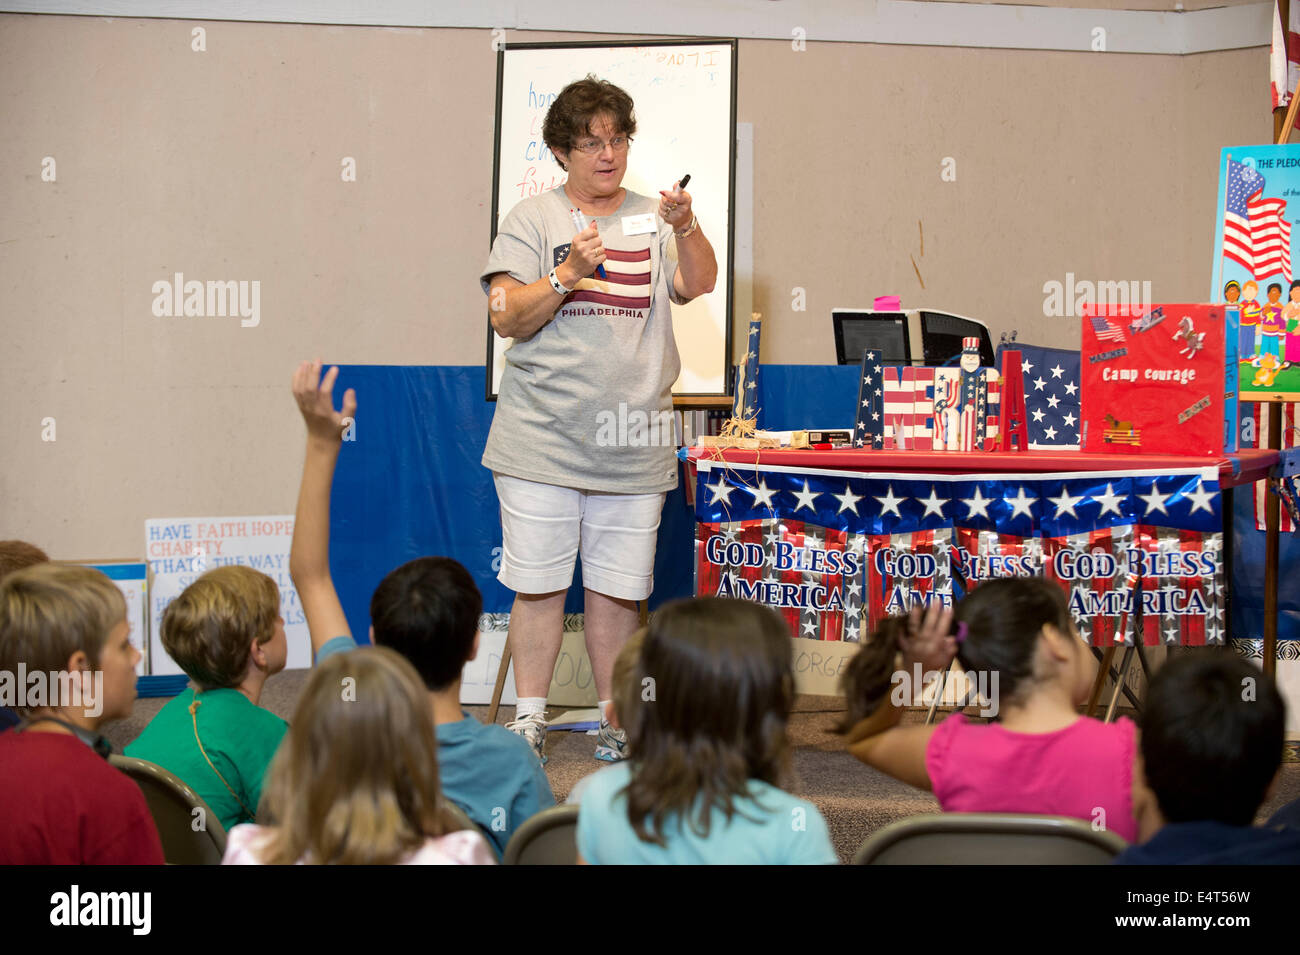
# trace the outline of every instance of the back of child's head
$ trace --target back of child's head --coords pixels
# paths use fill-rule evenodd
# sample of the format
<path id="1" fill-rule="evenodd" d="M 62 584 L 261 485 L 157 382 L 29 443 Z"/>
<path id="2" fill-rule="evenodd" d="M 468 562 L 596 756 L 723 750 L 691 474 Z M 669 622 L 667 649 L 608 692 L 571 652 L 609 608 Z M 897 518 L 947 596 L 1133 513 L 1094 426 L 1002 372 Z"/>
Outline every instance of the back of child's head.
<path id="1" fill-rule="evenodd" d="M 717 807 L 730 820 L 736 798 L 745 796 L 751 778 L 776 784 L 785 764 L 788 748 L 786 728 L 793 701 L 792 645 L 789 631 L 775 611 L 752 602 L 715 598 L 671 602 L 653 615 L 640 650 L 640 670 L 645 687 L 626 731 L 635 772 L 627 789 L 629 819 L 641 839 L 662 844 L 665 818 L 679 812 L 701 836 L 708 836 L 709 813 Z"/>
<path id="2" fill-rule="evenodd" d="M 262 860 L 269 863 L 392 864 L 421 846 L 428 837 L 441 835 L 455 828 L 440 810 L 436 734 L 425 688 L 411 664 L 394 651 L 381 647 L 367 647 L 330 656 L 313 669 L 299 700 L 290 729 L 269 770 L 261 811 L 275 827 Z"/>
<path id="3" fill-rule="evenodd" d="M 1006 577 L 985 581 L 971 591 L 955 608 L 954 619 L 963 635 L 958 643 L 957 661 L 968 672 L 998 672 L 1000 693 L 1005 701 L 1020 702 L 1033 688 L 1037 675 L 1035 671 L 1040 634 L 1048 625 L 1066 637 L 1075 634 L 1065 592 L 1059 584 L 1041 577 Z"/>
<path id="4" fill-rule="evenodd" d="M 0 582 L 10 574 L 34 565 L 48 562 L 49 558 L 43 550 L 27 542 L 18 540 L 0 541 Z"/>
<path id="5" fill-rule="evenodd" d="M 1164 664 L 1152 679 L 1141 719 L 1141 747 L 1145 776 L 1167 823 L 1213 820 L 1242 827 L 1251 823 L 1282 760 L 1286 706 L 1272 679 L 1250 663 L 1221 651 L 1206 650 L 1177 655 Z"/>
<path id="6" fill-rule="evenodd" d="M 470 659 L 482 609 L 481 595 L 471 575 L 458 561 L 443 557 L 422 557 L 397 567 L 384 578 L 373 593 L 370 608 L 375 643 L 396 650 L 415 667 L 428 690 L 443 690 L 459 678 L 466 662 Z"/>
<path id="7" fill-rule="evenodd" d="M 280 595 L 276 584 L 269 576 L 251 568 L 239 565 L 227 565 L 204 573 L 168 604 L 162 619 L 161 638 L 165 650 L 201 690 L 237 687 L 247 674 L 253 640 L 262 645 L 273 638 L 280 613 Z"/>
<path id="8" fill-rule="evenodd" d="M 87 567 L 43 563 L 9 574 L 0 584 L 0 672 L 16 673 L 20 663 L 30 672 L 59 672 L 66 668 L 71 657 L 81 650 L 94 670 L 99 668 L 102 651 L 111 632 L 126 620 L 126 604 L 121 592 L 103 573 Z"/>
<path id="9" fill-rule="evenodd" d="M 1022 701 L 1035 684 L 1038 638 L 1044 627 L 1050 625 L 1063 634 L 1073 634 L 1067 601 L 1061 586 L 1039 577 L 1011 577 L 990 579 L 976 587 L 956 606 L 953 618 L 959 628 L 958 661 L 967 672 L 998 672 L 999 692 L 1006 701 Z M 889 694 L 909 622 L 905 615 L 884 618 L 850 661 L 841 678 L 847 711 L 837 729 L 844 733 L 872 713 L 877 705 Z"/>

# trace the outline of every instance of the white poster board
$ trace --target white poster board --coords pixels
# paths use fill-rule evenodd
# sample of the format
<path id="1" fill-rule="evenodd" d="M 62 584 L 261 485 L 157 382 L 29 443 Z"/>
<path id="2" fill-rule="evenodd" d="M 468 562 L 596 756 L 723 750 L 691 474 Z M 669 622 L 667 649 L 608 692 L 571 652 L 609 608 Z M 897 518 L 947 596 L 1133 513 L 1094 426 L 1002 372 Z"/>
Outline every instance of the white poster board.
<path id="1" fill-rule="evenodd" d="M 161 621 L 167 605 L 194 580 L 210 569 L 233 564 L 247 566 L 267 574 L 278 585 L 288 647 L 287 669 L 311 667 L 311 646 L 305 616 L 289 574 L 289 555 L 294 524 L 293 515 L 154 519 L 145 521 L 145 546 L 154 583 L 150 597 L 152 675 L 181 674 L 179 666 L 166 654 L 161 641 Z"/>
<path id="2" fill-rule="evenodd" d="M 564 86 L 591 73 L 624 89 L 633 99 L 637 126 L 623 187 L 653 198 L 689 173 L 693 209 L 716 254 L 720 271 L 714 291 L 683 306 L 672 305 L 674 332 L 683 367 L 672 392 L 679 395 L 724 395 L 727 389 L 732 291 L 732 203 L 735 144 L 735 41 L 646 43 L 642 45 L 550 44 L 505 45 L 499 53 L 493 236 L 499 223 L 518 202 L 565 183 L 567 177 L 542 140 L 541 128 L 549 105 Z M 510 340 L 497 335 L 488 323 L 487 379 L 490 398 L 496 398 Z"/>

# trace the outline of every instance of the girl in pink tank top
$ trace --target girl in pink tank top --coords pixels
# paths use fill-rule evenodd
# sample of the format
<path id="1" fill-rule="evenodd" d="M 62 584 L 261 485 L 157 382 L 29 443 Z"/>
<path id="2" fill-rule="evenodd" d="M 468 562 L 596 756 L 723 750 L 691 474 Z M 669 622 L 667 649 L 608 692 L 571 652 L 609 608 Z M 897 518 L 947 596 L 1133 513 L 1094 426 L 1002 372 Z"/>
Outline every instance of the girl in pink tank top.
<path id="1" fill-rule="evenodd" d="M 1112 831 L 1131 842 L 1138 841 L 1138 820 L 1147 810 L 1147 793 L 1134 769 L 1138 750 L 1135 726 L 1125 719 L 1109 724 L 1079 715 L 1078 708 L 1087 698 L 1094 670 L 1089 653 L 1074 627 L 1062 587 L 1043 578 L 1017 577 L 985 581 L 960 603 L 955 614 L 934 604 L 923 615 L 917 607 L 909 618 L 886 619 L 851 662 L 843 680 L 848 711 L 839 729 L 846 734 L 850 752 L 869 765 L 910 784 L 933 791 L 943 811 L 1020 813 L 1073 816 Z M 955 656 L 983 697 L 981 715 L 995 719 L 985 725 L 956 712 L 935 726 L 898 726 L 904 704 L 910 704 L 913 676 L 945 670 Z"/>

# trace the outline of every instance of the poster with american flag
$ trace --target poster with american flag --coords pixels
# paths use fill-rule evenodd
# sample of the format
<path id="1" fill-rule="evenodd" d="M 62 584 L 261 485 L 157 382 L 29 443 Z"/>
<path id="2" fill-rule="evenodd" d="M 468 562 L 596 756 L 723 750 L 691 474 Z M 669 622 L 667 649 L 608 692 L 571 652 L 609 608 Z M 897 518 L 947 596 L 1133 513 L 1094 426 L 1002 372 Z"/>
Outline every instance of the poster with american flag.
<path id="1" fill-rule="evenodd" d="M 795 638 L 855 642 L 884 618 L 936 601 L 946 606 L 983 580 L 1008 575 L 1038 575 L 1060 582 L 1081 631 L 1096 645 L 1135 641 L 1197 645 L 1221 642 L 1223 634 L 1222 516 L 1217 469 L 1009 474 L 866 473 L 731 463 L 701 459 L 697 463 L 696 594 L 753 600 L 778 610 Z"/>
<path id="2" fill-rule="evenodd" d="M 1221 153 L 1210 300 L 1239 311 L 1237 357 L 1241 399 L 1281 395 L 1292 401 L 1300 397 L 1300 287 L 1292 291 L 1293 269 L 1292 243 L 1295 212 L 1291 197 L 1300 196 L 1300 145 L 1228 146 Z"/>

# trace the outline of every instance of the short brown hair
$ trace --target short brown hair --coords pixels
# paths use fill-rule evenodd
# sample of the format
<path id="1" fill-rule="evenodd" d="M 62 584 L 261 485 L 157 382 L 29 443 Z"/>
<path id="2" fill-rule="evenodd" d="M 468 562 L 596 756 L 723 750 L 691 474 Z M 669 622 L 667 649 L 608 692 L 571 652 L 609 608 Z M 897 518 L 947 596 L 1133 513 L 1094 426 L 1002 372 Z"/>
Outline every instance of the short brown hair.
<path id="1" fill-rule="evenodd" d="M 543 126 L 543 139 L 550 151 L 562 150 L 568 153 L 580 138 L 591 134 L 591 122 L 599 114 L 608 114 L 619 133 L 630 138 L 636 133 L 637 126 L 632 99 L 622 88 L 588 73 L 587 78 L 569 83 L 549 106 Z M 556 156 L 557 163 L 567 171 L 567 165 Z"/>
<path id="2" fill-rule="evenodd" d="M 161 637 L 164 648 L 185 673 L 203 690 L 234 687 L 242 681 L 247 670 L 252 642 L 265 643 L 274 635 L 280 604 L 278 588 L 270 577 L 249 567 L 231 564 L 209 571 L 197 579 L 169 604 L 164 613 L 161 626 Z"/>
<path id="3" fill-rule="evenodd" d="M 30 566 L 49 562 L 49 557 L 43 550 L 27 542 L 18 540 L 0 541 L 0 581 L 12 573 Z"/>
<path id="4" fill-rule="evenodd" d="M 64 669 L 70 657 L 78 651 L 84 651 L 93 668 L 98 668 L 101 652 L 111 631 L 126 620 L 126 602 L 119 589 L 100 571 L 76 565 L 51 564 L 47 562 L 14 572 L 0 582 L 0 670 L 15 673 L 20 662 L 30 671 L 58 672 Z"/>

